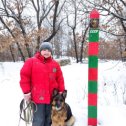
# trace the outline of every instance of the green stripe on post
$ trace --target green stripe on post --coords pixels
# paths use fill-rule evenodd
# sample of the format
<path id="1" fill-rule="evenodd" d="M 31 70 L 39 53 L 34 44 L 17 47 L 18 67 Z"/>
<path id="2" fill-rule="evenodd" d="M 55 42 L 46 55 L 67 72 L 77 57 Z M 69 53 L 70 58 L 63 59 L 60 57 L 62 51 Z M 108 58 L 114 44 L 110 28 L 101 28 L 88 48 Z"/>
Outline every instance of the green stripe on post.
<path id="1" fill-rule="evenodd" d="M 98 66 L 98 56 L 90 56 L 88 57 L 89 61 L 89 68 L 97 68 Z"/>
<path id="2" fill-rule="evenodd" d="M 99 40 L 99 30 L 98 29 L 94 30 L 96 29 L 90 29 L 89 34 L 89 42 L 98 42 Z"/>
<path id="3" fill-rule="evenodd" d="M 97 81 L 89 81 L 88 84 L 88 92 L 91 93 L 97 93 Z"/>
<path id="4" fill-rule="evenodd" d="M 97 107 L 95 106 L 88 106 L 88 117 L 91 118 L 97 118 Z"/>

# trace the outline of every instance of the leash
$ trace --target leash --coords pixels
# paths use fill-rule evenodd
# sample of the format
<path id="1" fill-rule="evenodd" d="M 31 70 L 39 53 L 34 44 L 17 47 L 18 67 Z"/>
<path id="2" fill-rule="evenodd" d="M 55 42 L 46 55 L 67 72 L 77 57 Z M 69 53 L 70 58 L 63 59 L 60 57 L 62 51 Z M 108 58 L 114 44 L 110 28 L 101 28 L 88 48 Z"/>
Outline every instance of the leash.
<path id="1" fill-rule="evenodd" d="M 37 111 L 37 107 L 35 103 L 32 101 L 30 101 L 28 102 L 23 99 L 20 104 L 20 115 L 19 122 L 18 126 L 20 125 L 20 120 L 23 119 L 21 120 L 25 121 L 26 125 L 27 126 L 27 125 L 32 123 L 34 113 Z"/>

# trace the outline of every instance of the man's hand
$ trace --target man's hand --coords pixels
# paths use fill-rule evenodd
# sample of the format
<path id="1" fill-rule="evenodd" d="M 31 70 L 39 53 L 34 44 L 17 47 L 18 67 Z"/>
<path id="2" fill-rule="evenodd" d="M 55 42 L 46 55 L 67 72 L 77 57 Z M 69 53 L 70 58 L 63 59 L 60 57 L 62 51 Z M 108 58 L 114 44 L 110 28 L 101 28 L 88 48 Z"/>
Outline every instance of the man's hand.
<path id="1" fill-rule="evenodd" d="M 30 93 L 24 94 L 24 101 L 25 99 L 28 103 L 31 99 L 31 91 Z"/>

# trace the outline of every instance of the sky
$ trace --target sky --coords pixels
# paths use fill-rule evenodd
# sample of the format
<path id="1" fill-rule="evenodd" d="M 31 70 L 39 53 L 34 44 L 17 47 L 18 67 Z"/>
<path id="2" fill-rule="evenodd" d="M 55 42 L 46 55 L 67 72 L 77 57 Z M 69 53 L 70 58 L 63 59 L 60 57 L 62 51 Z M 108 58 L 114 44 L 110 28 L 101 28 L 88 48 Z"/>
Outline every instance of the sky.
<path id="1" fill-rule="evenodd" d="M 126 105 L 123 104 L 123 100 L 124 96 L 126 100 L 126 92 L 123 96 L 124 90 L 126 86 L 126 63 L 119 61 L 104 61 L 99 60 L 98 69 L 98 107 L 97 105 L 98 111 L 98 126 L 126 126 Z M 0 62 L 0 121 L 1 119 L 0 124 L 2 126 L 25 126 L 24 120 L 20 120 L 19 114 L 20 112 L 19 107 L 20 103 L 23 98 L 23 94 L 21 90 L 19 85 L 20 75 L 19 75 L 23 62 L 15 62 L 17 63 L 9 62 Z M 88 66 L 87 61 L 84 61 L 84 63 L 76 63 L 72 62 L 71 65 L 62 66 L 61 68 L 63 72 L 63 74 L 65 81 L 65 86 L 68 92 L 66 102 L 71 106 L 72 112 L 75 117 L 76 121 L 74 125 L 75 126 L 87 126 L 87 106 L 88 108 L 87 100 L 88 90 L 87 92 L 88 82 Z"/>

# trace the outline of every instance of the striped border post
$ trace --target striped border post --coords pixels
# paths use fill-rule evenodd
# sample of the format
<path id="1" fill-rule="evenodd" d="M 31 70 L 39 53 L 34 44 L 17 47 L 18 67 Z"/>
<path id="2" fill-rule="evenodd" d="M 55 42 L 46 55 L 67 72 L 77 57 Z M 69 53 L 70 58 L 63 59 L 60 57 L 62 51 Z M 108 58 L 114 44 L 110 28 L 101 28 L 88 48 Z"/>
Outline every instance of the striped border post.
<path id="1" fill-rule="evenodd" d="M 97 126 L 97 91 L 98 85 L 97 87 L 98 83 L 97 81 L 98 79 L 98 50 L 99 42 L 98 44 L 99 38 L 99 14 L 97 10 L 95 9 L 91 11 L 90 16 L 90 24 L 89 37 L 88 54 L 88 126 Z"/>

